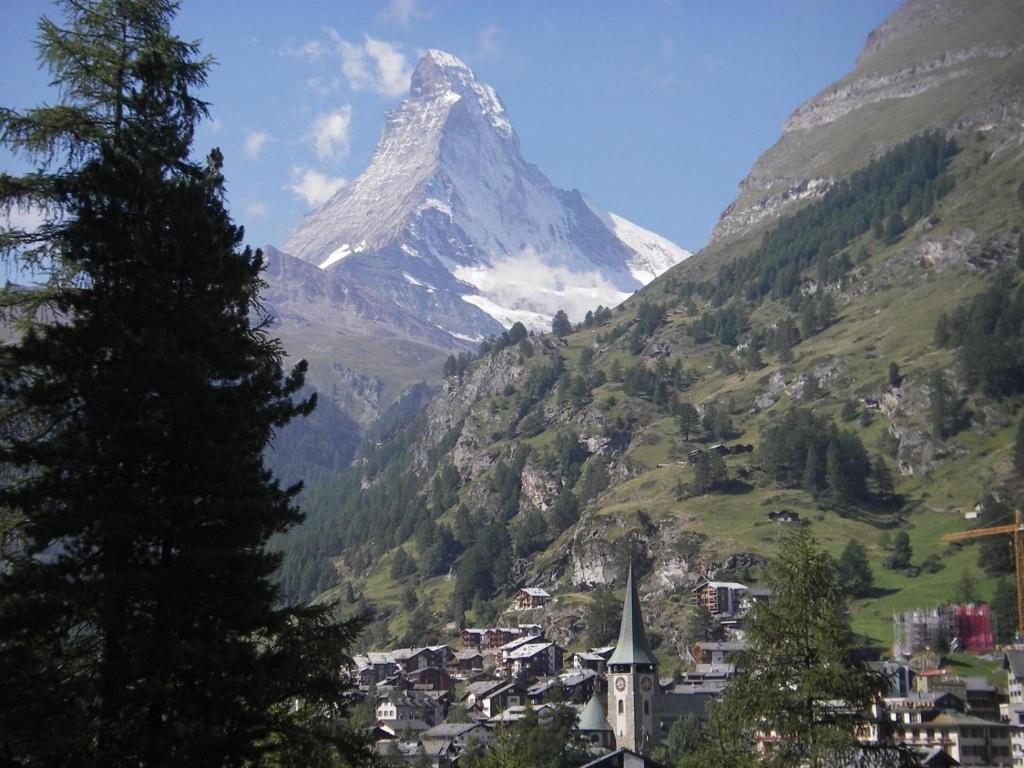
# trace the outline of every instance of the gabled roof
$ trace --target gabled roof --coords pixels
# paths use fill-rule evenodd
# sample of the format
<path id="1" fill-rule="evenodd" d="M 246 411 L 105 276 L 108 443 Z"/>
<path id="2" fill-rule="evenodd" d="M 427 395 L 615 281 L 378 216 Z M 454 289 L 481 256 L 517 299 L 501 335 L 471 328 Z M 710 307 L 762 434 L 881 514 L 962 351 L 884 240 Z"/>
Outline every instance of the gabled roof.
<path id="1" fill-rule="evenodd" d="M 525 587 L 520 589 L 520 591 L 531 597 L 536 597 L 549 598 L 550 594 L 545 590 L 541 588 Z"/>
<path id="2" fill-rule="evenodd" d="M 546 651 L 555 644 L 551 642 L 542 642 L 540 643 L 528 643 L 513 649 L 507 653 L 507 660 L 515 660 L 529 658 Z"/>
<path id="3" fill-rule="evenodd" d="M 640 664 L 657 665 L 657 661 L 649 646 L 645 633 L 639 598 L 633 580 L 632 565 L 630 564 L 628 575 L 618 642 L 612 655 L 608 660 L 608 665 L 617 665 Z"/>
<path id="4" fill-rule="evenodd" d="M 481 727 L 479 723 L 470 722 L 468 723 L 453 723 L 443 722 L 431 728 L 422 734 L 422 738 L 427 740 L 450 739 L 458 738 L 468 732 Z"/>
<path id="5" fill-rule="evenodd" d="M 605 710 L 600 697 L 595 693 L 588 701 L 579 715 L 578 728 L 581 731 L 613 731 L 608 722 Z"/>
<path id="6" fill-rule="evenodd" d="M 709 580 L 701 583 L 694 587 L 691 591 L 694 592 L 705 589 L 706 587 L 719 588 L 725 588 L 738 591 L 748 590 L 746 585 L 736 582 L 714 581 Z"/>

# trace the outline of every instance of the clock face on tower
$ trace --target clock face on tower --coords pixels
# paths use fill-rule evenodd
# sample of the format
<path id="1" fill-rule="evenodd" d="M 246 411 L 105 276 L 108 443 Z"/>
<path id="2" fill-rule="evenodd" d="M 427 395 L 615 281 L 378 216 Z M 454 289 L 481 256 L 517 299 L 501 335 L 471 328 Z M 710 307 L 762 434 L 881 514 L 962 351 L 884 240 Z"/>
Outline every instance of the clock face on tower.
<path id="1" fill-rule="evenodd" d="M 626 686 L 626 682 L 624 677 L 617 677 L 615 681 L 615 687 L 617 691 L 621 692 L 625 690 Z"/>
<path id="2" fill-rule="evenodd" d="M 652 680 L 648 677 L 644 677 L 641 681 L 641 687 L 644 692 L 650 692 L 652 688 Z"/>

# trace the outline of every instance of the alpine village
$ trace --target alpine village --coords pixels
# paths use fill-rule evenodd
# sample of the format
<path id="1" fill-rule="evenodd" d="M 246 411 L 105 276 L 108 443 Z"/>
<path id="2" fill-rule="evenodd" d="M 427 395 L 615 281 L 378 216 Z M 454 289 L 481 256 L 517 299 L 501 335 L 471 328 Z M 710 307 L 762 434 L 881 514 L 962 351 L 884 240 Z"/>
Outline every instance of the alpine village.
<path id="1" fill-rule="evenodd" d="M 415 48 L 367 166 L 322 194 L 279 245 L 247 246 L 242 208 L 228 213 L 230 152 L 198 150 L 194 142 L 215 109 L 202 90 L 218 74 L 205 48 L 176 31 L 189 0 L 61 0 L 35 14 L 38 61 L 53 87 L 36 107 L 0 108 L 0 247 L 8 267 L 0 340 L 0 768 L 190 766 L 512 768 L 1024 766 L 1024 1 L 894 0 L 847 73 L 793 110 L 695 253 L 606 210 L 581 191 L 560 189 L 524 157 L 505 103 L 458 55 Z M 396 60 L 387 42 L 336 38 L 353 93 Z M 430 19 L 430 2 L 381 2 L 383 19 Z M 324 143 L 348 135 L 340 113 Z M 579 14 L 600 13 L 605 3 L 570 3 Z M 245 148 L 258 157 L 266 133 Z"/>

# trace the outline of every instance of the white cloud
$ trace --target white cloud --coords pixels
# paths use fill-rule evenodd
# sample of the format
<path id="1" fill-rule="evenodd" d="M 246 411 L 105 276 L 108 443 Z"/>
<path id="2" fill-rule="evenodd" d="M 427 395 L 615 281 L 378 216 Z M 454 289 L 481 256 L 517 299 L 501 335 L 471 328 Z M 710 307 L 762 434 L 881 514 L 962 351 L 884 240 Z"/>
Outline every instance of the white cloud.
<path id="1" fill-rule="evenodd" d="M 500 28 L 494 24 L 490 24 L 482 29 L 479 35 L 479 39 L 478 54 L 480 57 L 491 58 L 497 57 L 501 52 L 501 46 L 499 38 Z"/>
<path id="2" fill-rule="evenodd" d="M 408 26 L 411 20 L 416 19 L 424 19 L 430 17 L 430 12 L 418 7 L 418 0 L 391 0 L 387 8 L 380 13 L 379 17 L 384 20 L 404 27 Z"/>
<path id="3" fill-rule="evenodd" d="M 376 39 L 366 35 L 363 44 L 350 42 L 342 38 L 333 30 L 329 30 L 341 60 L 341 68 L 351 87 L 354 91 L 370 90 L 387 97 L 397 97 L 403 95 L 408 89 L 412 70 L 399 45 Z"/>
<path id="4" fill-rule="evenodd" d="M 318 40 L 311 40 L 297 43 L 290 39 L 284 43 L 279 52 L 283 55 L 298 58 L 302 58 L 310 60 L 318 60 L 328 55 L 331 51 L 330 47 L 322 41 Z"/>
<path id="5" fill-rule="evenodd" d="M 344 105 L 338 110 L 321 114 L 316 118 L 312 130 L 311 137 L 317 156 L 324 160 L 341 159 L 347 156 L 349 148 L 349 136 L 351 125 L 352 110 L 351 105 Z"/>
<path id="6" fill-rule="evenodd" d="M 260 201 L 253 201 L 245 205 L 243 209 L 245 215 L 249 218 L 261 218 L 266 217 L 269 213 L 269 207 L 264 203 Z"/>
<path id="7" fill-rule="evenodd" d="M 287 189 L 306 201 L 309 206 L 316 206 L 325 202 L 347 183 L 343 177 L 330 177 L 312 169 L 296 167 L 291 171 L 291 180 Z"/>
<path id="8" fill-rule="evenodd" d="M 224 126 L 223 121 L 216 117 L 212 117 L 207 123 L 207 125 L 210 131 L 215 134 L 219 134 L 223 130 Z"/>
<path id="9" fill-rule="evenodd" d="M 243 151 L 249 158 L 254 160 L 258 159 L 261 152 L 266 143 L 271 139 L 270 135 L 264 132 L 258 131 L 250 131 L 247 135 L 243 143 Z"/>
<path id="10" fill-rule="evenodd" d="M 620 290 L 598 271 L 573 272 L 567 266 L 550 264 L 532 248 L 528 248 L 517 256 L 495 262 L 489 267 L 458 267 L 454 273 L 456 277 L 477 287 L 483 295 L 502 307 L 514 310 L 522 310 L 552 316 L 560 309 L 564 309 L 573 321 L 582 320 L 588 310 L 593 310 L 599 305 L 614 306 L 625 300 L 630 294 Z"/>

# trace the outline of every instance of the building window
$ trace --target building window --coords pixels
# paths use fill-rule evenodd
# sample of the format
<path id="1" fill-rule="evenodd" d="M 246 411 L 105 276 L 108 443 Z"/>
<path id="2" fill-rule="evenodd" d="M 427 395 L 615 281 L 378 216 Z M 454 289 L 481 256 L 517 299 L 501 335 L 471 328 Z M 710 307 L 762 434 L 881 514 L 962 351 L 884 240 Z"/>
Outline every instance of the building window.
<path id="1" fill-rule="evenodd" d="M 644 703 L 644 715 L 649 715 L 650 713 L 649 701 L 645 700 Z"/>
<path id="2" fill-rule="evenodd" d="M 624 700 L 620 699 L 618 701 L 618 713 L 623 715 L 624 711 Z"/>

